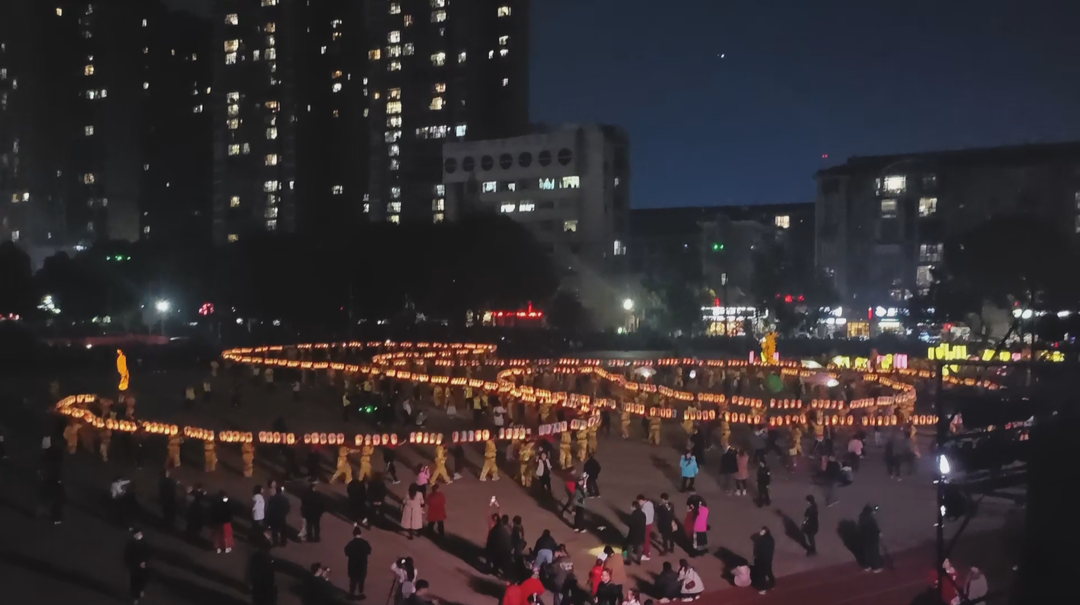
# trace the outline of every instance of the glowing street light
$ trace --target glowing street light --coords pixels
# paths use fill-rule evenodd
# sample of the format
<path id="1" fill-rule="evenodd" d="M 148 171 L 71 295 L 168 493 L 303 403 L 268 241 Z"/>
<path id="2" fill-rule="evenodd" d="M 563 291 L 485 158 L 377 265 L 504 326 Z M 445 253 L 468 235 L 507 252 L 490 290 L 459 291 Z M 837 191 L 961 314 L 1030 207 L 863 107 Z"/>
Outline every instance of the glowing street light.
<path id="1" fill-rule="evenodd" d="M 951 465 L 946 456 L 942 455 L 938 457 L 938 469 L 941 476 L 948 475 L 951 471 Z"/>
<path id="2" fill-rule="evenodd" d="M 167 300 L 158 300 L 155 305 L 156 310 L 161 313 L 168 312 L 172 304 Z"/>
<path id="3" fill-rule="evenodd" d="M 629 311 L 631 311 L 634 307 L 634 301 L 628 298 L 623 301 L 623 305 L 624 310 Z"/>

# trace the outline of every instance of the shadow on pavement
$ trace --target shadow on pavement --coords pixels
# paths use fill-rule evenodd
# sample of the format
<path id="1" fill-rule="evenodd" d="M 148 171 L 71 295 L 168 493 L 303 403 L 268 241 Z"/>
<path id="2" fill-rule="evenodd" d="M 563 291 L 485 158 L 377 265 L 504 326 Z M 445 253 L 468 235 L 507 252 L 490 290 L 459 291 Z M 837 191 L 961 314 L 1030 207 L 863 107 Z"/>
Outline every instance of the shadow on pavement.
<path id="1" fill-rule="evenodd" d="M 152 601 L 154 592 L 160 588 L 165 588 L 169 592 L 182 598 L 186 601 L 194 603 L 212 603 L 216 605 L 246 605 L 247 601 L 235 597 L 181 578 L 159 573 L 155 573 L 151 578 L 147 591 L 147 601 Z"/>
<path id="2" fill-rule="evenodd" d="M 734 586 L 734 581 L 733 570 L 737 567 L 745 565 L 749 567 L 750 563 L 745 557 L 736 553 L 725 547 L 720 547 L 714 554 L 722 563 L 723 567 L 722 574 L 723 579 Z"/>
<path id="3" fill-rule="evenodd" d="M 852 554 L 856 562 L 861 566 L 865 567 L 862 554 L 863 550 L 863 542 L 858 524 L 854 521 L 849 519 L 839 521 L 837 532 L 844 545 Z"/>
<path id="4" fill-rule="evenodd" d="M 26 557 L 22 557 L 9 553 L 0 553 L 0 562 L 9 565 L 33 572 L 109 597 L 121 599 L 125 596 L 120 594 L 98 579 L 80 574 L 74 571 L 60 568 L 50 563 Z"/>
<path id="5" fill-rule="evenodd" d="M 806 549 L 806 537 L 802 530 L 791 517 L 787 516 L 783 511 L 777 510 L 776 513 L 781 518 L 784 528 L 786 536 L 800 546 Z"/>

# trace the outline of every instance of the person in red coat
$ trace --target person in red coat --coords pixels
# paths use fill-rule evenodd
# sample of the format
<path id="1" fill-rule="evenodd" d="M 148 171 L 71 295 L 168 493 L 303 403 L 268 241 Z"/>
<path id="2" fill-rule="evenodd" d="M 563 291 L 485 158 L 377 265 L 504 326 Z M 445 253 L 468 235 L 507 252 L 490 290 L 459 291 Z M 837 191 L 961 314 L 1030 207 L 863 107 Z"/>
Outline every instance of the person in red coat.
<path id="1" fill-rule="evenodd" d="M 440 490 L 440 486 L 436 483 L 431 486 L 431 493 L 427 500 L 427 529 L 433 537 L 437 531 L 440 538 L 445 536 L 445 532 L 444 523 L 447 517 L 446 512 L 446 498 L 444 493 Z"/>

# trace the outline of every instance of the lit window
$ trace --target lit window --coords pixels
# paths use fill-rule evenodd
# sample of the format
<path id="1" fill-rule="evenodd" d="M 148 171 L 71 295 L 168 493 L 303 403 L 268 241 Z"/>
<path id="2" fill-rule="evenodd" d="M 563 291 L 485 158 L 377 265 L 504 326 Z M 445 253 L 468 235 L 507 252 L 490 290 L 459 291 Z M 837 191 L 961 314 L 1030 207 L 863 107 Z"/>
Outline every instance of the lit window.
<path id="1" fill-rule="evenodd" d="M 233 243 L 237 242 L 239 238 L 237 234 L 228 234 L 227 239 L 228 242 Z"/>
<path id="2" fill-rule="evenodd" d="M 391 213 L 400 213 L 402 205 L 400 201 L 395 201 L 387 203 L 387 211 Z"/>
<path id="3" fill-rule="evenodd" d="M 394 71 L 401 71 L 402 65 L 400 61 L 392 61 L 388 63 L 387 71 L 393 72 Z"/>
<path id="4" fill-rule="evenodd" d="M 238 129 L 239 125 L 239 119 L 234 119 L 227 120 L 227 125 L 228 129 L 233 130 Z"/>
<path id="5" fill-rule="evenodd" d="M 240 93 L 238 92 L 230 92 L 226 94 L 227 102 L 232 103 L 239 103 Z"/>
<path id="6" fill-rule="evenodd" d="M 94 65 L 90 64 L 89 64 L 84 67 L 84 75 L 86 76 L 90 76 L 94 74 Z"/>
<path id="7" fill-rule="evenodd" d="M 394 171 L 400 170 L 400 161 L 397 159 L 391 159 L 389 163 L 389 170 Z"/>
<path id="8" fill-rule="evenodd" d="M 276 23 L 272 22 L 268 22 L 264 27 L 264 31 L 267 33 L 275 33 L 276 31 Z"/>
<path id="9" fill-rule="evenodd" d="M 388 221 L 391 223 L 396 224 L 400 224 L 400 215 L 395 214 L 388 216 Z"/>
<path id="10" fill-rule="evenodd" d="M 265 138 L 268 140 L 276 140 L 278 136 L 278 131 L 276 127 L 271 127 L 266 129 L 266 134 Z"/>
<path id="11" fill-rule="evenodd" d="M 578 228 L 578 220 L 568 220 L 564 221 L 563 230 L 565 232 L 572 232 L 576 233 Z"/>
<path id="12" fill-rule="evenodd" d="M 626 246 L 619 240 L 614 240 L 613 245 L 613 254 L 616 256 L 625 255 L 627 251 Z"/>
<path id="13" fill-rule="evenodd" d="M 431 0 L 431 7 L 434 8 L 444 8 L 446 5 L 446 0 Z"/>
<path id="14" fill-rule="evenodd" d="M 500 6 L 497 10 L 497 17 L 507 17 L 511 15 L 511 6 Z"/>
<path id="15" fill-rule="evenodd" d="M 516 191 L 516 182 L 507 182 L 507 190 L 510 191 Z"/>
<path id="16" fill-rule="evenodd" d="M 19 230 L 13 230 L 11 233 L 11 237 L 13 242 L 15 242 L 19 241 L 21 235 Z M 57 9 L 58 11 L 62 9 Z"/>
<path id="17" fill-rule="evenodd" d="M 93 136 L 94 134 L 94 126 L 92 125 L 88 125 L 84 127 L 84 135 L 87 136 Z"/>
<path id="18" fill-rule="evenodd" d="M 240 197 L 238 196 L 231 196 L 230 201 L 230 207 L 235 208 L 240 206 Z"/>
<path id="19" fill-rule="evenodd" d="M 390 88 L 388 91 L 388 98 L 392 100 L 401 99 L 401 88 Z"/>
<path id="20" fill-rule="evenodd" d="M 374 49 L 370 50 L 368 56 L 370 60 L 379 60 L 381 57 L 381 49 Z"/>
<path id="21" fill-rule="evenodd" d="M 277 192 L 280 188 L 280 182 L 276 181 L 268 181 L 264 182 L 264 192 Z"/>
<path id="22" fill-rule="evenodd" d="M 919 217 L 926 217 L 936 213 L 937 199 L 936 197 L 921 197 L 919 203 Z"/>
<path id="23" fill-rule="evenodd" d="M 499 53 L 501 57 L 507 57 L 509 53 L 509 49 L 503 48 L 504 49 L 500 49 Z"/>
<path id="24" fill-rule="evenodd" d="M 277 207 L 270 207 L 265 210 L 264 217 L 272 219 L 277 218 L 279 210 Z"/>
<path id="25" fill-rule="evenodd" d="M 267 48 L 265 54 L 265 58 L 269 61 L 276 60 L 276 48 Z"/>
<path id="26" fill-rule="evenodd" d="M 497 192 L 497 181 L 490 181 L 482 183 L 482 192 Z"/>
<path id="27" fill-rule="evenodd" d="M 275 101 L 266 101 L 264 106 L 273 113 L 277 113 L 280 108 L 279 102 Z"/>
<path id="28" fill-rule="evenodd" d="M 147 235 L 150 233 L 150 225 L 149 227 L 148 225 L 143 227 L 143 233 Z"/>
<path id="29" fill-rule="evenodd" d="M 434 97 L 431 102 L 429 106 L 429 110 L 442 110 L 443 108 L 444 102 L 442 97 Z"/>
<path id="30" fill-rule="evenodd" d="M 237 117 L 239 114 L 239 104 L 230 104 L 227 109 L 227 115 L 230 117 Z"/>
<path id="31" fill-rule="evenodd" d="M 278 154 L 268 154 L 265 158 L 265 166 L 276 166 L 278 163 Z"/>
<path id="32" fill-rule="evenodd" d="M 238 51 L 239 41 L 240 40 L 235 39 L 231 40 L 224 41 L 224 49 L 226 53 L 234 53 Z"/>
<path id="33" fill-rule="evenodd" d="M 385 132 L 385 137 L 384 139 L 386 143 L 390 143 L 395 142 L 401 139 L 402 134 L 402 130 L 391 130 Z"/>
<path id="34" fill-rule="evenodd" d="M 445 64 L 446 54 L 445 52 L 439 52 L 431 55 L 431 61 L 433 65 L 438 66 L 442 66 Z"/>
<path id="35" fill-rule="evenodd" d="M 460 51 L 458 54 L 457 58 L 457 62 L 459 63 L 463 63 L 466 61 L 467 55 L 466 51 Z"/>
<path id="36" fill-rule="evenodd" d="M 398 2 L 391 2 L 389 6 L 389 14 L 401 14 L 401 4 Z"/>
<path id="37" fill-rule="evenodd" d="M 432 199 L 432 212 L 443 212 L 445 209 L 445 200 L 442 198 Z"/>
<path id="38" fill-rule="evenodd" d="M 341 185 L 334 185 L 332 188 L 332 194 L 335 195 L 342 195 L 343 193 L 343 186 Z"/>
<path id="39" fill-rule="evenodd" d="M 387 126 L 393 128 L 398 128 L 402 126 L 403 121 L 401 115 L 395 115 L 387 118 Z"/>
<path id="40" fill-rule="evenodd" d="M 519 212 L 533 212 L 535 209 L 535 203 L 531 202 L 523 202 L 519 204 L 518 209 Z"/>
<path id="41" fill-rule="evenodd" d="M 399 101 L 391 101 L 387 103 L 386 110 L 387 114 L 400 114 L 402 110 L 402 103 Z"/>
<path id="42" fill-rule="evenodd" d="M 415 47 L 413 43 L 406 43 L 403 47 L 403 55 L 410 56 L 414 55 L 415 51 Z"/>
<path id="43" fill-rule="evenodd" d="M 61 8 L 56 8 L 56 15 L 58 16 L 62 16 L 63 14 L 63 9 Z"/>
<path id="44" fill-rule="evenodd" d="M 942 259 L 944 249 L 944 245 L 940 243 L 935 244 L 920 244 L 919 262 L 939 263 Z"/>
<path id="45" fill-rule="evenodd" d="M 790 226 L 790 215 L 777 215 L 774 219 L 774 223 L 776 227 L 783 229 L 788 229 Z"/>
<path id="46" fill-rule="evenodd" d="M 192 112 L 196 114 L 200 114 L 203 113 L 204 106 L 200 104 L 200 105 L 193 106 L 192 111 Z"/>
<path id="47" fill-rule="evenodd" d="M 403 23 L 405 27 L 411 26 L 413 23 L 413 17 L 410 15 L 405 15 L 403 18 Z"/>
<path id="48" fill-rule="evenodd" d="M 615 187 L 619 187 L 620 183 L 621 182 L 619 177 L 615 177 L 614 180 L 614 185 Z"/>
<path id="49" fill-rule="evenodd" d="M 400 155 L 400 148 L 398 144 L 393 144 L 388 147 L 388 156 L 395 157 Z"/>
<path id="50" fill-rule="evenodd" d="M 248 143 L 244 143 L 243 142 L 241 151 L 243 155 L 246 155 L 250 153 L 250 144 Z"/>
<path id="51" fill-rule="evenodd" d="M 924 265 L 917 268 L 916 281 L 917 286 L 922 289 L 928 288 L 933 282 L 932 267 L 928 265 Z"/>
<path id="52" fill-rule="evenodd" d="M 508 35 L 504 35 L 499 37 L 498 41 L 500 46 L 507 46 L 509 41 L 509 37 Z"/>
<path id="53" fill-rule="evenodd" d="M 509 82 L 509 79 L 507 78 L 503 78 L 502 82 L 502 86 L 504 87 L 508 86 Z"/>
<path id="54" fill-rule="evenodd" d="M 435 213 L 433 216 L 433 222 L 437 224 L 442 223 L 445 219 L 445 214 L 443 213 Z"/>
<path id="55" fill-rule="evenodd" d="M 539 181 L 539 188 L 542 190 L 555 190 L 555 180 L 552 178 L 540 178 Z"/>
<path id="56" fill-rule="evenodd" d="M 274 6 L 278 5 L 278 0 L 262 0 L 260 5 L 264 7 L 269 6 Z"/>
<path id="57" fill-rule="evenodd" d="M 240 144 L 230 144 L 228 147 L 228 156 L 235 156 L 240 154 Z"/>
<path id="58" fill-rule="evenodd" d="M 580 176 L 567 176 L 561 178 L 561 188 L 566 189 L 576 189 L 580 188 Z"/>
<path id="59" fill-rule="evenodd" d="M 238 14 L 228 14 L 225 18 L 225 23 L 228 25 L 238 25 Z"/>
<path id="60" fill-rule="evenodd" d="M 456 126 L 455 131 L 456 136 L 460 138 L 465 136 L 467 131 L 467 124 L 460 124 Z"/>
<path id="61" fill-rule="evenodd" d="M 340 92 L 342 89 L 342 84 L 339 82 L 335 82 L 332 86 L 332 92 L 335 93 Z"/>
<path id="62" fill-rule="evenodd" d="M 401 188 L 396 186 L 391 188 L 390 192 L 391 194 L 391 198 L 397 200 L 395 199 L 400 199 L 401 195 Z"/>
<path id="63" fill-rule="evenodd" d="M 400 45 L 392 45 L 387 47 L 387 56 L 391 58 L 400 57 L 402 53 Z"/>
<path id="64" fill-rule="evenodd" d="M 401 37 L 401 31 L 395 30 L 388 33 L 388 42 L 393 43 L 400 43 Z"/>
<path id="65" fill-rule="evenodd" d="M 237 53 L 227 53 L 225 57 L 225 65 L 232 65 L 236 64 L 237 60 Z"/>
<path id="66" fill-rule="evenodd" d="M 365 214 L 370 212 L 370 204 L 365 202 L 362 206 L 362 210 Z"/>
<path id="67" fill-rule="evenodd" d="M 895 218 L 897 215 L 897 201 L 894 199 L 883 199 L 881 202 L 881 218 Z"/>
<path id="68" fill-rule="evenodd" d="M 500 211 L 503 213 L 513 213 L 516 209 L 516 203 L 503 203 L 500 207 Z"/>
<path id="69" fill-rule="evenodd" d="M 447 12 L 444 10 L 436 10 L 431 13 L 431 22 L 434 23 L 442 22 L 446 21 L 447 16 Z"/>
<path id="70" fill-rule="evenodd" d="M 96 182 L 96 177 L 94 173 L 86 173 L 82 175 L 82 180 L 84 184 L 92 184 Z"/>
<path id="71" fill-rule="evenodd" d="M 445 93 L 446 89 L 446 84 L 444 83 L 436 83 L 434 86 L 434 92 L 437 93 L 442 94 L 440 93 Z"/>
<path id="72" fill-rule="evenodd" d="M 877 179 L 877 185 L 879 193 L 881 192 L 888 193 L 902 193 L 906 187 L 906 176 L 887 176 L 882 179 Z"/>

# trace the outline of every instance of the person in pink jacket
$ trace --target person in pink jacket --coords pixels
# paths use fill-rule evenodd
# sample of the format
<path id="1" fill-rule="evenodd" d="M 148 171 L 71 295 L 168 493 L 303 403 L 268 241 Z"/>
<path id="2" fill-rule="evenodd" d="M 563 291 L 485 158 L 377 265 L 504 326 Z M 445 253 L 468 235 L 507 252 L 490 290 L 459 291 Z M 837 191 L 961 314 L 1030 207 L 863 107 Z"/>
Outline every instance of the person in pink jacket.
<path id="1" fill-rule="evenodd" d="M 749 460 L 749 456 L 745 450 L 740 450 L 736 456 L 737 464 L 735 495 L 747 495 L 747 482 L 749 475 L 748 468 Z"/>
<path id="2" fill-rule="evenodd" d="M 708 541 L 707 534 L 709 527 L 708 522 L 709 514 L 709 510 L 704 500 L 699 500 L 696 506 L 697 511 L 694 520 L 693 547 L 696 555 L 704 553 L 708 551 Z"/>

